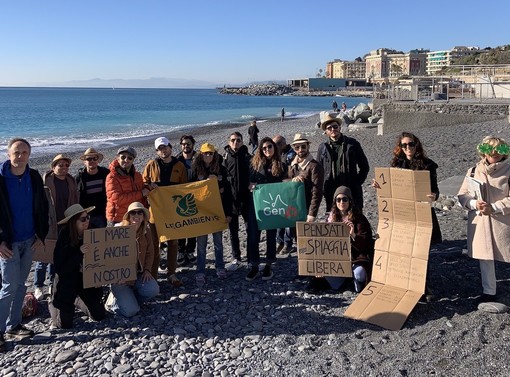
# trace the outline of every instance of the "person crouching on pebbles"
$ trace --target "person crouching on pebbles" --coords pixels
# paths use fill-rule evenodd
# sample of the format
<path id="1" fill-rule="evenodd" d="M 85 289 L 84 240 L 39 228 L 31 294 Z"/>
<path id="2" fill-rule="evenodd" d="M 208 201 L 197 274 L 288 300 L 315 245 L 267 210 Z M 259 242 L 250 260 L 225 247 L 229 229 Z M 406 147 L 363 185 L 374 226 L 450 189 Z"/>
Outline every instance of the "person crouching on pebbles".
<path id="1" fill-rule="evenodd" d="M 462 207 L 468 210 L 468 218 L 467 237 L 468 253 L 472 258 L 479 259 L 483 293 L 476 301 L 481 302 L 492 302 L 496 300 L 496 286 L 495 261 L 510 262 L 510 250 L 508 246 L 510 242 L 510 190 L 509 186 L 510 172 L 510 165 L 507 160 L 510 153 L 510 147 L 504 139 L 492 136 L 486 136 L 476 148 L 481 159 L 476 165 L 468 170 L 458 194 L 458 198 Z M 483 185 L 481 192 L 482 197 L 478 197 L 470 184 L 471 178 L 480 181 Z"/>
<path id="2" fill-rule="evenodd" d="M 217 179 L 223 208 L 227 222 L 231 222 L 232 202 L 232 197 L 231 188 L 227 178 L 228 174 L 227 170 L 221 163 L 221 157 L 218 153 L 213 145 L 209 143 L 205 143 L 200 147 L 200 152 L 194 159 L 192 165 L 192 181 L 199 181 L 209 179 Z M 208 235 L 197 236 L 197 267 L 196 282 L 198 287 L 202 287 L 206 283 L 205 272 L 206 254 Z M 227 276 L 223 256 L 222 231 L 212 233 L 214 246 L 216 275 L 220 279 L 225 279 Z"/>
<path id="3" fill-rule="evenodd" d="M 93 251 L 91 247 L 83 244 L 84 231 L 89 228 L 90 218 L 89 214 L 95 207 L 89 207 L 85 209 L 78 203 L 68 207 L 64 213 L 65 218 L 57 224 L 65 224 L 60 233 L 54 250 L 55 279 L 53 283 L 53 289 L 49 309 L 54 327 L 67 329 L 73 327 L 73 319 L 76 306 L 91 319 L 99 321 L 105 318 L 105 309 L 102 303 L 103 287 L 83 288 L 83 254 Z"/>
<path id="4" fill-rule="evenodd" d="M 122 284 L 111 285 L 111 290 L 106 305 L 106 309 L 115 314 L 120 314 L 126 317 L 131 317 L 135 315 L 139 312 L 141 304 L 159 294 L 159 287 L 157 282 L 152 276 L 151 271 L 154 255 L 152 236 L 149 226 L 149 211 L 139 202 L 134 202 L 129 205 L 127 212 L 118 226 L 136 225 L 137 257 L 137 280 Z"/>

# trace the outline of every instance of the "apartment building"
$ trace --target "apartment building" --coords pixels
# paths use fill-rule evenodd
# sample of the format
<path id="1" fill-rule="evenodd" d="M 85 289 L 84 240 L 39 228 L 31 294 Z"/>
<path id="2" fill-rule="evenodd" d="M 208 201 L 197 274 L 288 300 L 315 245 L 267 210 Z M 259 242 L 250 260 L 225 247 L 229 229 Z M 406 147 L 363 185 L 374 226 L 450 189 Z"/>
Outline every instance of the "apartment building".
<path id="1" fill-rule="evenodd" d="M 449 50 L 427 52 L 427 56 L 426 71 L 427 75 L 436 75 L 440 70 L 453 64 L 461 58 L 463 57 L 472 55 L 480 51 L 479 47 L 456 46 Z"/>
<path id="2" fill-rule="evenodd" d="M 405 53 L 393 50 L 381 48 L 370 52 L 365 58 L 366 66 L 366 78 L 372 81 L 384 81 L 398 78 L 402 76 L 415 76 L 424 75 L 426 71 L 426 60 L 428 51 L 423 49 L 415 50 Z"/>

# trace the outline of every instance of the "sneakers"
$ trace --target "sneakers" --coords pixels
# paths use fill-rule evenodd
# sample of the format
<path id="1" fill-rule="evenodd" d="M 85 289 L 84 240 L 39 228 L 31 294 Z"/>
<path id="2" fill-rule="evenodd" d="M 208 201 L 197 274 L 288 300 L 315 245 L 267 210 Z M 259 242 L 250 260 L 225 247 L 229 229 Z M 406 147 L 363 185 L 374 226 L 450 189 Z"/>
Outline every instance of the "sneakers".
<path id="1" fill-rule="evenodd" d="M 31 337 L 30 338 L 34 336 L 34 332 L 24 327 L 23 325 L 19 324 L 14 328 L 10 330 L 7 330 L 5 333 L 6 338 L 11 339 L 23 339 L 29 337 Z"/>
<path id="2" fill-rule="evenodd" d="M 191 252 L 186 254 L 186 257 L 189 263 L 195 263 L 197 261 L 197 257 L 196 257 L 195 253 Z"/>
<path id="3" fill-rule="evenodd" d="M 295 249 L 291 246 L 288 246 L 278 252 L 280 253 L 278 254 L 283 255 L 287 255 L 291 254 L 294 250 Z"/>
<path id="4" fill-rule="evenodd" d="M 266 281 L 271 279 L 273 277 L 273 273 L 270 264 L 266 264 L 263 271 L 262 276 L 262 280 Z"/>
<path id="5" fill-rule="evenodd" d="M 177 288 L 183 285 L 182 281 L 178 279 L 176 275 L 174 274 L 168 276 L 168 282 L 175 288 Z"/>
<path id="6" fill-rule="evenodd" d="M 476 302 L 479 303 L 496 302 L 497 298 L 497 296 L 496 295 L 486 294 L 484 293 L 476 299 Z"/>
<path id="7" fill-rule="evenodd" d="M 285 244 L 283 243 L 279 243 L 277 249 L 276 248 L 276 253 L 279 253 L 277 254 L 281 253 L 281 252 L 284 248 Z"/>
<path id="8" fill-rule="evenodd" d="M 197 287 L 201 288 L 202 287 L 204 286 L 206 282 L 205 275 L 202 273 L 198 273 L 196 276 L 196 281 Z"/>
<path id="9" fill-rule="evenodd" d="M 177 259 L 177 263 L 179 266 L 183 264 L 184 264 L 185 260 L 186 260 L 186 256 L 184 252 L 179 251 L 178 254 Z"/>
<path id="10" fill-rule="evenodd" d="M 42 287 L 35 287 L 34 294 L 35 298 L 39 301 L 43 299 L 44 297 L 44 293 Z"/>
<path id="11" fill-rule="evenodd" d="M 227 263 L 226 270 L 227 270 L 231 272 L 235 271 L 241 267 L 241 261 L 237 259 L 233 259 L 228 265 Z"/>
<path id="12" fill-rule="evenodd" d="M 253 281 L 259 274 L 259 270 L 258 266 L 253 266 L 247 275 L 245 279 L 248 281 Z"/>
<path id="13" fill-rule="evenodd" d="M 216 271 L 217 277 L 222 280 L 227 278 L 227 274 L 225 269 L 220 269 Z"/>

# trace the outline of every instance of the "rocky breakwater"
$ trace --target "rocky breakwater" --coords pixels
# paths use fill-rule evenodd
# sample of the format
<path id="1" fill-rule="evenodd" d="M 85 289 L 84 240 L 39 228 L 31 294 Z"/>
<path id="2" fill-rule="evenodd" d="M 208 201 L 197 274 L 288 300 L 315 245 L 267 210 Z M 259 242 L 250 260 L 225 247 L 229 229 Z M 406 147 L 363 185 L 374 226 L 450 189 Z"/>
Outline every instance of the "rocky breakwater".
<path id="1" fill-rule="evenodd" d="M 240 95 L 263 96 L 275 96 L 289 94 L 294 92 L 294 90 L 286 85 L 274 84 L 255 84 L 244 87 L 225 87 L 218 90 L 222 94 Z"/>

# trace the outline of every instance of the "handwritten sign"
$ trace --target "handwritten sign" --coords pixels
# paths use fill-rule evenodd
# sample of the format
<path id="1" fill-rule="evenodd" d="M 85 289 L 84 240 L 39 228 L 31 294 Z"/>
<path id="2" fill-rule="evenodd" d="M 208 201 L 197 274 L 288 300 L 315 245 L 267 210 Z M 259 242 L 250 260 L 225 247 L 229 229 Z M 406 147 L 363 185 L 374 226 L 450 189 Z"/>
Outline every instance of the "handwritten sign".
<path id="1" fill-rule="evenodd" d="M 118 284 L 136 279 L 137 248 L 136 237 L 136 226 L 132 226 L 112 227 L 86 230 L 84 233 L 84 244 L 90 245 L 91 251 L 84 254 L 84 266 L 83 270 L 84 288 L 93 287 L 97 287 L 110 284 Z"/>
<path id="2" fill-rule="evenodd" d="M 320 223 L 296 222 L 299 274 L 306 276 L 335 276 L 352 277 L 351 248 L 348 227 L 342 223 Z"/>

